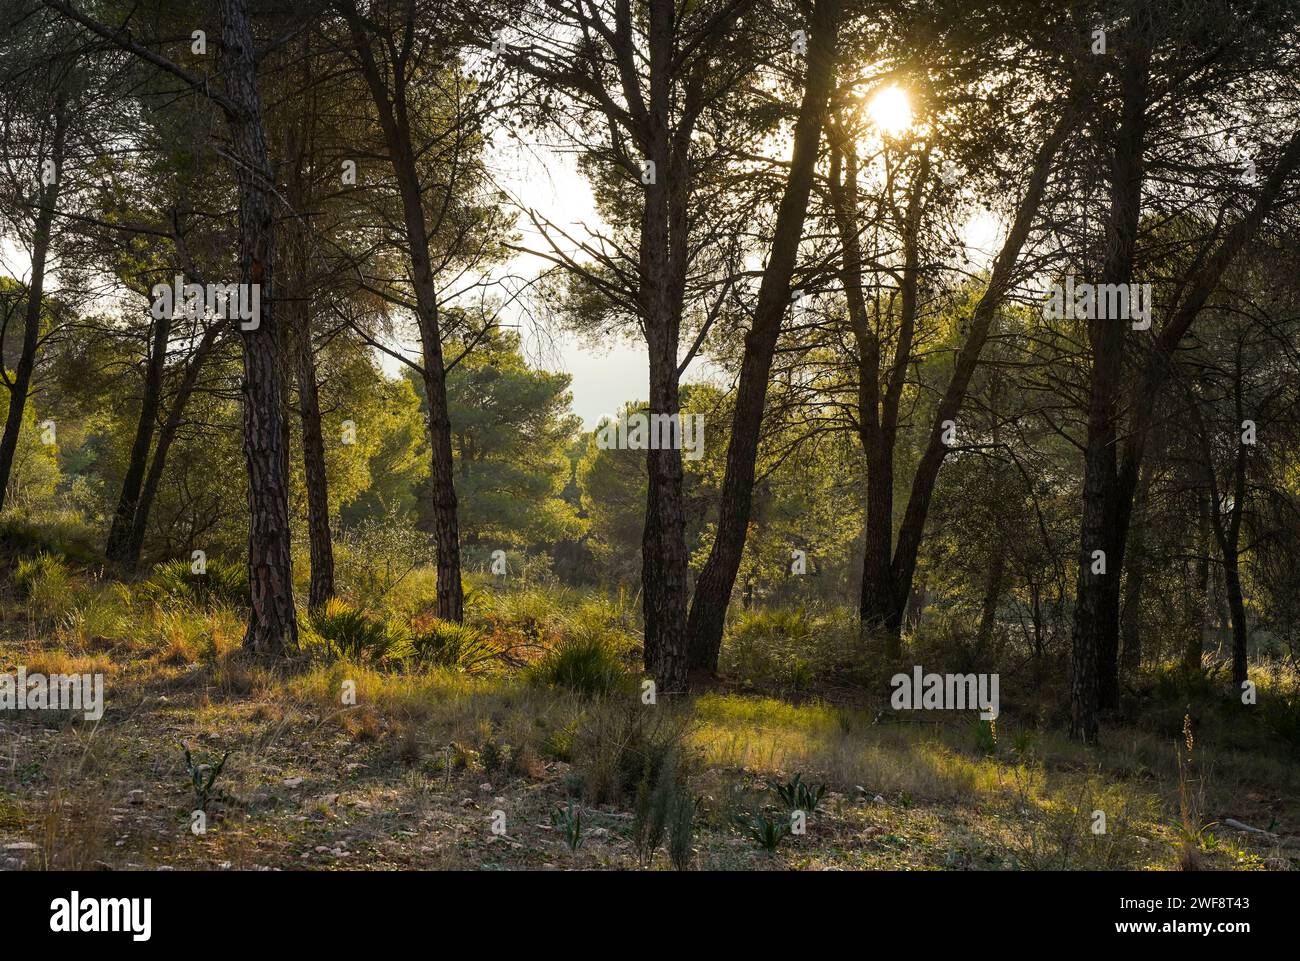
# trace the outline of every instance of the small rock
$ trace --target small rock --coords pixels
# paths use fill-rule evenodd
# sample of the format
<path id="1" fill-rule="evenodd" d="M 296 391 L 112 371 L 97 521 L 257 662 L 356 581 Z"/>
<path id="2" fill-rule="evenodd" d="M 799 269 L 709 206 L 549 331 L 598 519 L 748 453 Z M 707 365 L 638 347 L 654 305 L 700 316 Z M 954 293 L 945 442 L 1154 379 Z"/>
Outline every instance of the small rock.
<path id="1" fill-rule="evenodd" d="M 137 789 L 129 792 L 127 798 L 127 803 L 134 805 L 142 805 L 145 801 L 145 792 L 141 789 Z"/>
<path id="2" fill-rule="evenodd" d="M 479 790 L 485 792 L 492 792 L 492 785 L 486 782 L 479 785 Z"/>
<path id="3" fill-rule="evenodd" d="M 35 851 L 39 849 L 38 844 L 31 842 L 23 841 L 9 843 L 5 845 L 5 850 L 18 852 L 29 851 Z"/>
<path id="4" fill-rule="evenodd" d="M 1262 863 L 1266 870 L 1281 871 L 1287 871 L 1291 869 L 1290 863 L 1288 859 L 1280 857 L 1268 857 Z"/>
<path id="5" fill-rule="evenodd" d="M 302 777 L 290 777 L 292 778 L 287 778 L 282 781 L 283 786 L 291 788 L 295 788 L 301 785 L 304 780 Z"/>

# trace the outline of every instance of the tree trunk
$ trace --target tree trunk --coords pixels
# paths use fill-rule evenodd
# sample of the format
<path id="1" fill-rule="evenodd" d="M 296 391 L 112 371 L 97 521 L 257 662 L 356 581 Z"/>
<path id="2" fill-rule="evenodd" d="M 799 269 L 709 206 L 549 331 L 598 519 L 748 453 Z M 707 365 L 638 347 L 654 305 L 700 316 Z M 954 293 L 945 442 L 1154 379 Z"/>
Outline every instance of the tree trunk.
<path id="1" fill-rule="evenodd" d="M 678 352 L 686 266 L 686 205 L 690 180 L 689 156 L 680 140 L 685 131 L 671 132 L 671 93 L 674 7 L 671 0 L 651 0 L 648 12 L 649 36 L 649 95 L 644 147 L 655 172 L 646 186 L 640 233 L 639 278 L 639 305 L 645 329 L 649 360 L 649 414 L 678 420 L 680 410 Z M 687 556 L 684 534 L 683 470 L 681 448 L 655 449 L 653 445 L 647 451 L 647 502 L 642 543 L 642 567 L 644 638 L 643 665 L 654 677 L 660 693 L 684 693 L 687 682 Z"/>
<path id="2" fill-rule="evenodd" d="M 243 647 L 260 655 L 282 656 L 297 649 L 297 620 L 294 606 L 289 522 L 285 409 L 285 369 L 281 329 L 275 318 L 273 174 L 269 161 L 256 78 L 256 64 L 252 33 L 244 0 L 221 0 L 226 93 L 236 109 L 228 115 L 239 197 L 239 256 L 241 284 L 260 285 L 260 313 L 250 330 L 241 324 L 244 372 L 243 385 L 244 450 L 248 475 L 250 618 Z"/>
<path id="3" fill-rule="evenodd" d="M 195 388 L 200 371 L 218 336 L 219 326 L 215 323 L 205 331 L 186 367 L 166 419 L 159 431 L 152 458 L 137 502 L 134 509 L 129 537 L 120 562 L 129 573 L 138 569 L 152 506 L 164 472 L 167 455 L 180 427 L 184 411 Z"/>
<path id="4" fill-rule="evenodd" d="M 442 619 L 461 622 L 465 610 L 461 571 L 457 496 L 455 491 L 451 431 L 436 285 L 429 249 L 430 240 L 407 112 L 406 87 L 408 79 L 401 64 L 394 64 L 393 90 L 389 91 L 373 53 L 365 24 L 356 16 L 349 15 L 348 22 L 361 68 L 375 104 L 401 198 L 422 351 L 422 376 L 429 410 L 428 429 L 430 441 L 432 505 L 437 569 L 437 616 Z"/>
<path id="5" fill-rule="evenodd" d="M 1231 623 L 1233 639 L 1232 672 L 1234 686 L 1239 691 L 1248 678 L 1248 632 L 1245 606 L 1240 577 L 1238 560 L 1234 555 L 1225 559 L 1225 583 L 1231 617 Z"/>
<path id="6" fill-rule="evenodd" d="M 819 0 L 814 9 L 804 93 L 796 125 L 790 172 L 780 205 L 767 264 L 760 287 L 753 324 L 746 338 L 719 505 L 719 519 L 715 540 L 696 584 L 689 615 L 690 667 L 712 674 L 716 673 L 726 612 L 743 553 L 752 507 L 752 491 L 759 437 L 772 361 L 780 327 L 790 300 L 790 284 L 807 210 L 829 92 L 834 76 L 840 0 Z"/>
<path id="7" fill-rule="evenodd" d="M 310 329 L 304 308 L 303 323 L 297 327 L 298 381 L 299 410 L 302 426 L 302 441 L 307 501 L 311 567 L 309 606 L 311 610 L 321 609 L 334 595 L 334 561 L 332 549 L 324 441 L 322 432 L 315 361 L 311 341 Z"/>
<path id="8" fill-rule="evenodd" d="M 1183 661 L 1190 674 L 1201 671 L 1204 651 L 1204 634 L 1207 617 L 1210 580 L 1210 507 L 1207 503 L 1208 494 L 1198 492 L 1197 501 L 1198 524 L 1195 545 L 1194 575 L 1192 589 L 1186 593 L 1185 608 L 1189 632 Z"/>
<path id="9" fill-rule="evenodd" d="M 109 561 L 122 562 L 127 558 L 133 521 L 139 502 L 160 405 L 171 326 L 171 317 L 165 316 L 154 320 L 150 353 L 146 367 L 140 411 L 127 469 L 107 540 L 105 552 Z"/>
<path id="10" fill-rule="evenodd" d="M 1122 665 L 1127 672 L 1135 672 L 1140 668 L 1142 661 L 1142 633 L 1141 598 L 1148 561 L 1145 555 L 1145 524 L 1140 523 L 1134 532 L 1132 546 L 1126 553 L 1126 570 L 1121 624 L 1122 636 Z"/>
<path id="11" fill-rule="evenodd" d="M 1005 541 L 999 537 L 991 557 L 981 607 L 981 616 L 976 635 L 975 652 L 977 663 L 982 659 L 991 644 L 997 621 L 997 609 L 1005 586 L 1006 570 Z"/>
<path id="12" fill-rule="evenodd" d="M 1076 595 L 1071 664 L 1071 736 L 1089 743 L 1097 740 L 1098 710 L 1118 705 L 1118 617 L 1125 536 L 1120 532 L 1117 443 L 1123 370 L 1124 320 L 1117 318 L 1093 317 L 1086 322 L 1092 351 Z M 1120 73 L 1121 113 L 1111 164 L 1110 204 L 1106 229 L 1106 251 L 1100 279 L 1103 284 L 1128 284 L 1132 278 L 1137 230 L 1141 212 L 1148 58 L 1140 45 L 1128 54 Z M 1094 573 L 1094 566 L 1100 560 L 1105 572 Z"/>
<path id="13" fill-rule="evenodd" d="M 899 527 L 891 570 L 894 598 L 906 598 L 910 592 L 929 507 L 940 469 L 949 449 L 943 439 L 946 420 L 956 420 L 964 403 L 966 392 L 990 333 L 995 315 L 1013 282 L 1017 260 L 1028 237 L 1058 151 L 1077 120 L 1073 106 L 1069 104 L 1062 110 L 1055 126 L 1035 155 L 1027 184 L 1008 234 L 994 263 L 988 286 L 973 310 L 969 332 L 954 365 L 954 370 L 936 411 L 927 445 L 916 470 L 903 519 Z M 897 633 L 895 620 L 892 616 L 886 626 Z M 901 624 L 901 609 L 896 623 Z"/>
<path id="14" fill-rule="evenodd" d="M 52 233 L 53 217 L 61 186 L 62 157 L 65 134 L 64 99 L 60 93 L 56 103 L 52 158 L 55 165 L 54 181 L 42 187 L 40 208 L 33 237 L 31 279 L 27 293 L 22 345 L 13 381 L 9 385 L 9 404 L 3 434 L 0 438 L 0 509 L 3 509 L 15 457 L 36 360 L 46 267 Z"/>

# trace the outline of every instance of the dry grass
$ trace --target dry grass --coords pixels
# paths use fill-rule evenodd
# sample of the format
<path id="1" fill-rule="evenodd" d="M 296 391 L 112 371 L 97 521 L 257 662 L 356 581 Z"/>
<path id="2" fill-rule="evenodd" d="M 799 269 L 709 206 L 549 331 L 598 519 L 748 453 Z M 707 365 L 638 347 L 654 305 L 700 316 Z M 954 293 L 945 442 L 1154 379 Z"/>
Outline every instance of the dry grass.
<path id="1" fill-rule="evenodd" d="M 68 582 L 71 615 L 55 633 L 31 632 L 21 616 L 4 622 L 13 636 L 0 639 L 0 657 L 46 673 L 105 672 L 108 713 L 98 727 L 65 717 L 53 726 L 1 715 L 0 837 L 35 840 L 39 854 L 28 866 L 313 866 L 318 867 L 637 866 L 632 833 L 634 785 L 649 758 L 671 749 L 687 768 L 692 795 L 702 797 L 692 861 L 718 869 L 819 868 L 1099 868 L 1254 867 L 1289 863 L 1294 834 L 1271 840 L 1223 831 L 1224 815 L 1251 823 L 1291 825 L 1300 814 L 1300 768 L 1281 752 L 1241 748 L 1214 728 L 1196 741 L 1194 774 L 1180 773 L 1174 742 L 1161 728 L 1110 730 L 1101 748 L 1082 748 L 1027 715 L 1000 718 L 994 742 L 967 717 L 898 721 L 860 692 L 848 701 L 794 703 L 761 694 L 711 693 L 684 702 L 642 706 L 637 690 L 594 697 L 529 682 L 529 671 L 462 672 L 299 661 L 272 667 L 239 653 L 242 622 L 226 608 L 139 601 L 121 586 Z M 535 636 L 544 648 L 573 633 L 599 633 L 625 645 L 627 609 L 608 602 L 531 592 L 480 599 L 479 616 L 516 637 Z M 768 781 L 796 774 L 830 789 L 809 833 L 767 856 L 737 831 L 733 815 L 775 805 Z M 187 830 L 193 799 L 178 744 L 211 761 L 232 751 L 209 834 L 198 839 Z M 590 835 L 577 853 L 569 852 L 551 818 L 578 797 Z M 512 829 L 503 839 L 486 829 L 491 811 L 505 811 Z M 1100 810 L 1107 830 L 1093 831 Z"/>

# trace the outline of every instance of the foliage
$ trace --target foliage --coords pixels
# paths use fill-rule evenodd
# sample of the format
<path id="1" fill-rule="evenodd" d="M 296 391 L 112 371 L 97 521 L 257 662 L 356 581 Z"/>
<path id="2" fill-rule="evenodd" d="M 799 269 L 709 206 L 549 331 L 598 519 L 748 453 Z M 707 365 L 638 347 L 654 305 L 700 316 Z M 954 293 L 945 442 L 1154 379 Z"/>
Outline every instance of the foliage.
<path id="1" fill-rule="evenodd" d="M 344 660 L 354 663 L 379 662 L 391 654 L 399 653 L 409 640 L 409 634 L 401 626 L 352 606 L 335 597 L 327 603 L 324 610 L 310 616 L 310 625 L 314 636 L 313 640 L 322 655 L 330 660 Z"/>
<path id="2" fill-rule="evenodd" d="M 473 673 L 482 669 L 501 656 L 501 652 L 480 628 L 434 618 L 413 632 L 410 639 L 411 660 L 421 668 L 438 667 Z"/>
<path id="3" fill-rule="evenodd" d="M 788 809 L 792 811 L 798 810 L 810 813 L 815 810 L 828 789 L 826 784 L 811 785 L 802 781 L 802 773 L 796 773 L 790 781 L 784 783 L 773 781 L 769 784 L 770 789 L 775 792 Z"/>
<path id="4" fill-rule="evenodd" d="M 246 608 L 249 603 L 249 590 L 246 567 L 213 556 L 205 560 L 203 573 L 194 572 L 192 563 L 181 558 L 161 562 L 154 566 L 150 577 L 143 587 L 146 595 L 175 600 L 188 600 L 202 606 L 221 604 L 236 608 Z"/>
<path id="5" fill-rule="evenodd" d="M 530 677 L 539 684 L 560 687 L 588 696 L 603 695 L 626 686 L 629 676 L 606 637 L 596 633 L 566 637 L 530 670 Z"/>
<path id="6" fill-rule="evenodd" d="M 770 816 L 761 810 L 735 816 L 734 822 L 743 832 L 761 848 L 770 854 L 774 854 L 784 839 L 791 834 L 792 828 L 789 818 L 779 816 Z"/>
<path id="7" fill-rule="evenodd" d="M 224 794 L 220 789 L 214 789 L 215 782 L 223 771 L 230 752 L 226 752 L 215 765 L 196 762 L 187 746 L 181 744 L 185 763 L 194 794 L 196 810 L 206 812 L 210 801 L 219 800 Z"/>
<path id="8" fill-rule="evenodd" d="M 576 853 L 584 841 L 583 833 L 582 812 L 580 808 L 575 809 L 572 799 L 568 799 L 566 808 L 554 810 L 552 814 L 553 825 L 561 832 L 571 853 Z"/>

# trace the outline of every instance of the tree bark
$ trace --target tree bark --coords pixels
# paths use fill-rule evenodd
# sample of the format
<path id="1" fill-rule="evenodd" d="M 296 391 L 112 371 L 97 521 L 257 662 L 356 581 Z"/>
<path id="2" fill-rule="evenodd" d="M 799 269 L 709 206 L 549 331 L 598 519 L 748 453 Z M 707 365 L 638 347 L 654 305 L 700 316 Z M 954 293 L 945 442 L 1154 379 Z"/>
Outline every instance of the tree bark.
<path id="1" fill-rule="evenodd" d="M 285 368 L 281 327 L 275 316 L 273 174 L 269 159 L 256 80 L 256 63 L 252 32 L 244 0 L 220 0 L 227 96 L 235 108 L 227 114 L 233 148 L 239 197 L 239 256 L 241 284 L 260 285 L 260 313 L 255 326 L 240 324 L 244 367 L 243 388 L 244 450 L 248 476 L 250 617 L 243 647 L 260 655 L 282 656 L 296 650 L 298 634 L 293 590 L 289 524 L 285 404 Z"/>
<path id="2" fill-rule="evenodd" d="M 53 218 L 61 187 L 64 139 L 66 134 L 65 100 L 60 93 L 56 100 L 52 156 L 55 165 L 53 182 L 42 186 L 39 212 L 33 237 L 31 276 L 25 308 L 23 340 L 13 381 L 9 383 L 9 404 L 3 434 L 0 438 L 0 508 L 3 510 L 36 361 L 46 268 L 52 234 Z"/>
<path id="3" fill-rule="evenodd" d="M 1149 559 L 1146 555 L 1146 521 L 1138 520 L 1132 531 L 1132 543 L 1125 553 L 1126 565 L 1121 623 L 1122 644 L 1121 655 L 1121 665 L 1127 672 L 1136 672 L 1142 664 L 1142 622 L 1141 609 L 1142 595 Z M 1136 504 L 1138 517 L 1145 513 L 1150 477 L 1145 471 Z"/>
<path id="4" fill-rule="evenodd" d="M 118 502 L 110 527 L 105 550 L 106 556 L 110 561 L 121 562 L 127 558 L 133 521 L 138 506 L 159 411 L 171 326 L 171 316 L 154 319 L 149 355 L 146 366 L 140 410 L 128 464 Z"/>
<path id="5" fill-rule="evenodd" d="M 401 197 L 422 352 L 422 377 L 429 409 L 428 430 L 430 441 L 432 505 L 437 569 L 437 617 L 458 622 L 463 619 L 464 598 L 461 574 L 457 494 L 455 490 L 451 431 L 436 285 L 429 248 L 429 237 L 406 104 L 407 77 L 401 64 L 393 64 L 393 89 L 388 88 L 373 53 L 364 23 L 353 13 L 347 17 L 363 75 L 372 94 Z"/>
<path id="6" fill-rule="evenodd" d="M 645 149 L 655 173 L 646 187 L 640 234 L 639 275 L 639 305 L 645 329 L 649 359 L 649 413 L 678 421 L 680 409 L 678 354 L 686 269 L 687 204 L 690 176 L 688 147 L 690 127 L 671 128 L 674 4 L 669 0 L 651 0 L 649 7 L 649 97 L 645 122 Z M 642 567 L 644 638 L 643 665 L 654 676 L 659 692 L 673 694 L 687 690 L 687 577 L 682 456 L 680 448 L 647 449 L 647 508 L 642 543 Z"/>
<path id="7" fill-rule="evenodd" d="M 1118 705 L 1118 615 L 1125 540 L 1117 497 L 1117 443 L 1123 370 L 1124 320 L 1096 316 L 1088 320 L 1088 334 L 1092 352 L 1074 624 L 1071 663 L 1071 736 L 1086 742 L 1096 741 L 1099 709 Z M 1106 248 L 1100 283 L 1127 285 L 1132 278 L 1137 232 L 1141 212 L 1149 53 L 1140 39 L 1128 54 L 1120 70 L 1121 112 L 1111 159 L 1110 205 L 1106 227 Z M 1095 551 L 1104 552 L 1104 573 L 1093 573 Z M 1143 15 L 1144 36 L 1150 20 Z"/>
<path id="8" fill-rule="evenodd" d="M 321 421 L 315 361 L 309 326 L 305 315 L 302 325 L 297 328 L 298 353 L 298 393 L 307 501 L 311 568 L 309 607 L 313 610 L 321 609 L 335 595 L 334 576 L 334 563 L 330 525 L 325 451 Z"/>
<path id="9" fill-rule="evenodd" d="M 835 51 L 840 13 L 840 0 L 819 0 L 814 9 L 804 92 L 795 129 L 790 172 L 780 204 L 766 269 L 760 286 L 753 324 L 746 338 L 721 492 L 717 533 L 711 551 L 698 578 L 689 616 L 690 666 L 710 674 L 716 673 L 726 612 L 743 553 L 752 507 L 752 491 L 759 437 L 772 361 L 779 332 L 791 296 L 790 285 L 809 201 L 820 139 L 835 68 Z"/>

